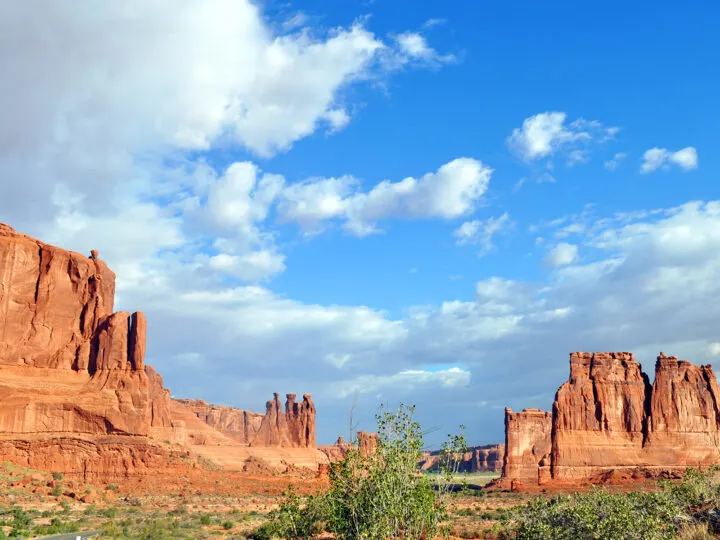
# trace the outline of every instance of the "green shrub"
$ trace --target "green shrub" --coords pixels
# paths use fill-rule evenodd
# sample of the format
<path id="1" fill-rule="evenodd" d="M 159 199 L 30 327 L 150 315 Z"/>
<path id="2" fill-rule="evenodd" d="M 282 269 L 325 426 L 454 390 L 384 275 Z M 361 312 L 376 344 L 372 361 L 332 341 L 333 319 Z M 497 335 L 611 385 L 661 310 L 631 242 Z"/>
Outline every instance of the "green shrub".
<path id="1" fill-rule="evenodd" d="M 522 540 L 589 539 L 602 540 L 630 539 L 644 540 L 675 539 L 678 524 L 688 516 L 666 493 L 650 493 L 640 492 L 625 494 L 610 494 L 598 488 L 590 492 L 567 496 L 539 497 L 532 500 L 525 506 L 516 508 L 503 522 L 502 527 L 506 535 Z"/>
<path id="2" fill-rule="evenodd" d="M 291 492 L 287 494 L 279 509 L 271 514 L 268 522 L 254 532 L 252 537 L 260 540 L 273 537 L 292 538 L 308 538 L 326 530 L 339 539 L 359 538 L 378 539 L 403 537 L 408 539 L 431 538 L 441 531 L 441 525 L 447 518 L 446 500 L 454 475 L 458 469 L 461 455 L 465 448 L 464 438 L 460 435 L 451 437 L 443 449 L 440 480 L 433 483 L 427 475 L 420 474 L 418 466 L 423 446 L 421 426 L 413 419 L 414 408 L 401 405 L 396 412 L 387 412 L 382 406 L 377 416 L 378 450 L 370 455 L 362 455 L 356 440 L 343 460 L 332 465 L 330 473 L 330 487 L 327 493 L 311 497 L 300 498 Z"/>
<path id="3" fill-rule="evenodd" d="M 234 523 L 231 521 L 224 521 L 222 524 L 223 529 L 226 530 L 230 530 L 234 527 Z"/>
<path id="4" fill-rule="evenodd" d="M 200 519 L 200 523 L 205 526 L 210 525 L 212 521 L 211 516 L 208 514 L 203 514 Z"/>
<path id="5" fill-rule="evenodd" d="M 117 516 L 118 512 L 117 508 L 113 507 L 108 507 L 110 508 L 103 509 L 98 512 L 101 516 L 108 518 L 114 518 Z"/>
<path id="6" fill-rule="evenodd" d="M 57 481 L 61 481 L 64 478 L 62 473 L 57 472 L 53 472 L 52 474 L 52 478 Z"/>

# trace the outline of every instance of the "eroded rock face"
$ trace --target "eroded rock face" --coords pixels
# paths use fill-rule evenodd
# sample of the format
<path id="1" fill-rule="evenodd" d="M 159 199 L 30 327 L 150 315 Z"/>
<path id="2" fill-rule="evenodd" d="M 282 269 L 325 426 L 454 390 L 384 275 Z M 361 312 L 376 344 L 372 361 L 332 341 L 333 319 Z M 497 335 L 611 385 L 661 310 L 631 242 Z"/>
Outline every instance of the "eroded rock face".
<path id="1" fill-rule="evenodd" d="M 497 472 L 501 470 L 503 463 L 505 446 L 501 444 L 499 445 L 488 445 L 473 447 L 469 448 L 467 452 L 464 453 L 460 462 L 458 472 L 466 472 L 470 473 L 479 472 Z M 425 451 L 419 464 L 422 470 L 438 470 L 441 458 L 441 451 Z"/>
<path id="2" fill-rule="evenodd" d="M 70 433 L 147 435 L 149 430 L 148 382 L 144 369 L 146 321 L 141 313 L 112 312 L 114 301 L 115 275 L 98 257 L 96 251 L 88 257 L 48 245 L 25 235 L 16 233 L 7 225 L 0 228 L 0 409 L 0 433 L 24 434 L 43 433 Z"/>
<path id="3" fill-rule="evenodd" d="M 260 428 L 250 444 L 258 447 L 270 446 L 316 448 L 315 425 L 316 410 L 310 394 L 304 394 L 302 404 L 295 403 L 296 394 L 287 394 L 285 408 L 282 407 L 278 393 L 274 393 L 274 398 L 266 403 L 266 412 L 261 422 Z"/>
<path id="4" fill-rule="evenodd" d="M 379 437 L 377 433 L 370 433 L 363 431 L 357 431 L 357 442 L 360 455 L 364 457 L 368 457 L 376 453 L 379 445 Z"/>
<path id="5" fill-rule="evenodd" d="M 258 457 L 290 467 L 313 467 L 328 460 L 315 448 L 315 408 L 308 393 L 299 404 L 289 398 L 284 411 L 276 394 L 265 415 L 215 407 L 199 401 L 189 407 L 171 398 L 159 374 L 145 364 L 147 321 L 142 313 L 113 312 L 115 276 L 94 250 L 89 257 L 48 245 L 0 223 L 0 460 L 9 460 L 22 465 L 70 474 L 108 478 L 162 471 L 177 466 L 178 460 L 168 459 L 171 453 L 182 452 L 184 467 L 192 466 L 191 452 L 225 467 L 239 469 L 247 459 Z M 271 448 L 248 449 L 248 443 L 294 447 L 282 450 Z"/>
<path id="6" fill-rule="evenodd" d="M 228 407 L 209 404 L 203 400 L 179 399 L 177 401 L 194 412 L 200 420 L 241 444 L 248 444 L 254 439 L 258 432 L 263 418 L 263 414 Z"/>
<path id="7" fill-rule="evenodd" d="M 570 379 L 559 388 L 553 406 L 550 456 L 542 456 L 534 469 L 530 458 L 521 460 L 524 466 L 517 468 L 513 455 L 521 454 L 522 444 L 512 441 L 523 428 L 515 422 L 511 410 L 506 416 L 506 453 L 503 477 L 504 481 L 516 480 L 523 484 L 531 483 L 534 475 L 539 483 L 551 481 L 566 482 L 618 476 L 617 471 L 635 471 L 627 477 L 647 475 L 653 476 L 674 474 L 689 466 L 707 465 L 720 462 L 720 392 L 711 366 L 696 366 L 686 361 L 660 354 L 656 363 L 655 379 L 652 385 L 630 352 L 614 353 L 572 353 L 570 359 Z"/>
<path id="8" fill-rule="evenodd" d="M 316 410 L 310 394 L 304 394 L 302 403 L 296 403 L 296 394 L 287 394 L 284 409 L 281 403 L 279 394 L 275 393 L 273 399 L 267 402 L 265 414 L 247 411 L 225 406 L 212 405 L 202 400 L 181 399 L 175 400 L 193 412 L 198 419 L 241 444 L 259 447 L 316 448 L 315 424 Z"/>
<path id="9" fill-rule="evenodd" d="M 520 412 L 514 412 L 509 408 L 505 408 L 505 416 L 506 436 L 504 461 L 502 471 L 502 477 L 518 480 L 524 483 L 538 484 L 539 480 L 541 461 L 544 467 L 551 450 L 552 417 L 550 413 L 536 409 L 525 409 Z"/>
<path id="10" fill-rule="evenodd" d="M 164 430 L 163 437 L 177 442 L 183 439 L 165 410 L 168 392 L 162 387 L 162 379 L 144 363 L 147 323 L 142 313 L 113 312 L 115 276 L 94 250 L 89 257 L 48 245 L 0 223 L 0 460 L 8 460 L 25 466 L 81 476 L 111 478 L 156 472 L 168 466 L 168 451 L 150 441 L 149 436 L 155 428 Z"/>
<path id="11" fill-rule="evenodd" d="M 705 465 L 720 462 L 720 393 L 715 375 L 710 365 L 697 366 L 673 356 L 668 357 L 661 353 L 656 362 L 655 379 L 652 388 L 646 438 L 644 448 L 648 463 L 654 466 L 669 464 Z"/>
<path id="12" fill-rule="evenodd" d="M 573 353 L 570 358 L 571 378 L 558 389 L 553 407 L 553 427 L 552 474 L 554 478 L 566 478 L 585 477 L 604 469 L 624 463 L 636 464 L 642 461 L 642 452 L 647 401 L 651 387 L 647 378 L 631 353 L 622 352 L 618 353 Z"/>

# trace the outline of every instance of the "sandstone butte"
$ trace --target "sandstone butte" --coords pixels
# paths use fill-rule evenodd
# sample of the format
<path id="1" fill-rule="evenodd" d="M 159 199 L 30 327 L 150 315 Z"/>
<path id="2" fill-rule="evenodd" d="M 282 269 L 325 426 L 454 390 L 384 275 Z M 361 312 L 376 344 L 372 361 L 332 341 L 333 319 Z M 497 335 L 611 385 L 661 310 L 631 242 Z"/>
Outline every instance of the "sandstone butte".
<path id="1" fill-rule="evenodd" d="M 458 471 L 470 473 L 481 472 L 499 472 L 502 468 L 504 456 L 504 445 L 487 445 L 468 448 L 461 458 Z M 425 451 L 420 462 L 420 466 L 421 470 L 436 470 L 439 465 L 441 457 L 441 451 Z"/>
<path id="2" fill-rule="evenodd" d="M 705 466 L 720 462 L 720 392 L 711 365 L 697 366 L 673 356 L 658 355 L 655 367 L 655 378 L 652 384 L 630 352 L 602 353 L 575 352 L 570 355 L 570 378 L 557 391 L 551 413 L 531 408 L 516 413 L 507 408 L 505 412 L 506 440 L 501 485 L 517 488 L 568 483 L 618 481 L 679 474 L 687 467 Z"/>
<path id="3" fill-rule="evenodd" d="M 143 313 L 114 312 L 115 275 L 93 250 L 89 257 L 45 244 L 0 223 L 0 462 L 5 460 L 33 468 L 74 475 L 109 478 L 156 473 L 176 467 L 178 462 L 190 467 L 202 457 L 228 469 L 243 469 L 250 458 L 260 458 L 271 467 L 317 467 L 328 462 L 327 456 L 315 447 L 315 407 L 308 393 L 299 404 L 294 394 L 289 394 L 283 408 L 276 393 L 263 414 L 210 405 L 202 401 L 172 399 L 159 374 L 144 364 L 148 324 Z"/>

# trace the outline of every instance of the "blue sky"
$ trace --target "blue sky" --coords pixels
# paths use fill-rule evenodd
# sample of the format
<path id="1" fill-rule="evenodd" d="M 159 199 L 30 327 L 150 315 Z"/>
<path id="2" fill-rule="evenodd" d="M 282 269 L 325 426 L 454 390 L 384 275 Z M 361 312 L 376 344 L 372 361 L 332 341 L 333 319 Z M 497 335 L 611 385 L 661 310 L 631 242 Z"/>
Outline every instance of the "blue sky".
<path id="1" fill-rule="evenodd" d="M 360 427 L 372 428 L 372 414 L 380 401 L 417 403 L 420 421 L 434 429 L 429 444 L 462 422 L 474 444 L 502 441 L 504 405 L 550 408 L 556 387 L 567 377 L 567 355 L 573 350 L 632 350 L 649 372 L 659 350 L 707 363 L 720 354 L 716 325 L 720 295 L 720 204 L 717 199 L 718 98 L 719 8 L 712 3 L 626 2 L 587 3 L 350 1 L 282 2 L 137 0 L 126 10 L 112 4 L 60 6 L 41 14 L 18 2 L 0 23 L 0 108 L 3 112 L 0 157 L 0 222 L 80 252 L 96 248 L 118 274 L 118 307 L 145 311 L 150 321 L 148 359 L 162 374 L 174 394 L 261 411 L 273 391 L 314 393 L 320 443 L 347 434 L 347 416 L 357 395 Z"/>

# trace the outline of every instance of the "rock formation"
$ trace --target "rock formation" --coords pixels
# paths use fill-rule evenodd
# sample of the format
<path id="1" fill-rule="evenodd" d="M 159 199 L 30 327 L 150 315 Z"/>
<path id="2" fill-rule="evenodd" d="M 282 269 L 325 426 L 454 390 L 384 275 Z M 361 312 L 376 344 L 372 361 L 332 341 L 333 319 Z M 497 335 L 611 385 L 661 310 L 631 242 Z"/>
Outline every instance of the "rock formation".
<path id="1" fill-rule="evenodd" d="M 378 448 L 379 438 L 377 433 L 373 432 L 358 431 L 356 434 L 356 439 L 354 443 L 347 443 L 341 435 L 334 445 L 327 445 L 318 447 L 320 451 L 326 455 L 330 462 L 335 462 L 343 460 L 351 448 L 356 448 L 362 457 L 368 457 L 376 453 Z"/>
<path id="2" fill-rule="evenodd" d="M 506 483 L 515 480 L 525 484 L 541 484 L 551 481 L 579 481 L 603 477 L 617 470 L 641 470 L 650 475 L 675 473 L 689 466 L 702 466 L 720 462 L 720 392 L 711 366 L 696 366 L 686 361 L 660 354 L 656 363 L 655 378 L 652 386 L 631 353 L 572 353 L 570 357 L 570 378 L 558 389 L 551 414 L 533 410 L 516 413 L 506 409 L 506 449 L 502 476 Z"/>
<path id="3" fill-rule="evenodd" d="M 125 474 L 154 464 L 164 451 L 147 445 L 151 427 L 159 420 L 152 413 L 150 382 L 145 370 L 144 357 L 147 325 L 143 313 L 113 312 L 115 275 L 99 258 L 96 250 L 88 257 L 45 244 L 28 236 L 17 233 L 7 225 L 0 226 L 0 459 L 19 460 L 30 465 L 41 463 L 53 464 L 59 471 L 92 473 Z"/>
<path id="4" fill-rule="evenodd" d="M 504 454 L 504 445 L 488 445 L 473 447 L 469 448 L 463 455 L 459 467 L 459 472 L 466 472 L 470 473 L 479 472 L 497 472 L 502 469 Z M 425 451 L 419 464 L 422 470 L 436 470 L 439 466 L 441 455 L 441 451 Z"/>
<path id="5" fill-rule="evenodd" d="M 360 455 L 364 457 L 368 457 L 376 453 L 378 448 L 379 440 L 378 434 L 374 432 L 370 433 L 363 431 L 357 431 L 357 442 Z"/>
<path id="6" fill-rule="evenodd" d="M 315 448 L 315 407 L 308 393 L 299 404 L 291 393 L 283 411 L 277 395 L 268 405 L 266 415 L 212 406 L 200 401 L 173 401 L 159 374 L 145 364 L 147 322 L 143 313 L 114 312 L 115 275 L 93 250 L 90 257 L 54 247 L 0 224 L 0 460 L 9 460 L 22 465 L 65 473 L 109 478 L 161 471 L 181 461 L 187 464 L 188 449 L 225 467 L 241 469 L 247 460 L 259 457 L 274 465 L 314 467 L 328 459 Z M 248 443 L 268 449 L 247 451 Z M 179 451 L 183 460 L 169 458 Z"/>
<path id="7" fill-rule="evenodd" d="M 259 447 L 275 447 L 316 448 L 315 426 L 316 410 L 310 394 L 304 394 L 302 403 L 296 403 L 296 394 L 287 394 L 284 409 L 281 404 L 279 394 L 275 393 L 273 399 L 267 402 L 265 415 L 224 406 L 211 405 L 202 400 L 182 399 L 174 400 L 190 410 L 203 422 L 241 444 Z"/>
<path id="8" fill-rule="evenodd" d="M 509 478 L 531 483 L 538 483 L 541 462 L 544 469 L 551 450 L 551 440 L 552 418 L 550 413 L 535 409 L 525 409 L 521 412 L 515 413 L 509 408 L 505 408 L 506 439 L 505 444 L 505 452 L 502 470 L 502 478 Z"/>
<path id="9" fill-rule="evenodd" d="M 174 400 L 191 410 L 201 420 L 218 431 L 242 444 L 248 445 L 254 439 L 258 432 L 263 418 L 263 414 L 228 407 L 209 404 L 203 400 L 185 399 Z"/>

